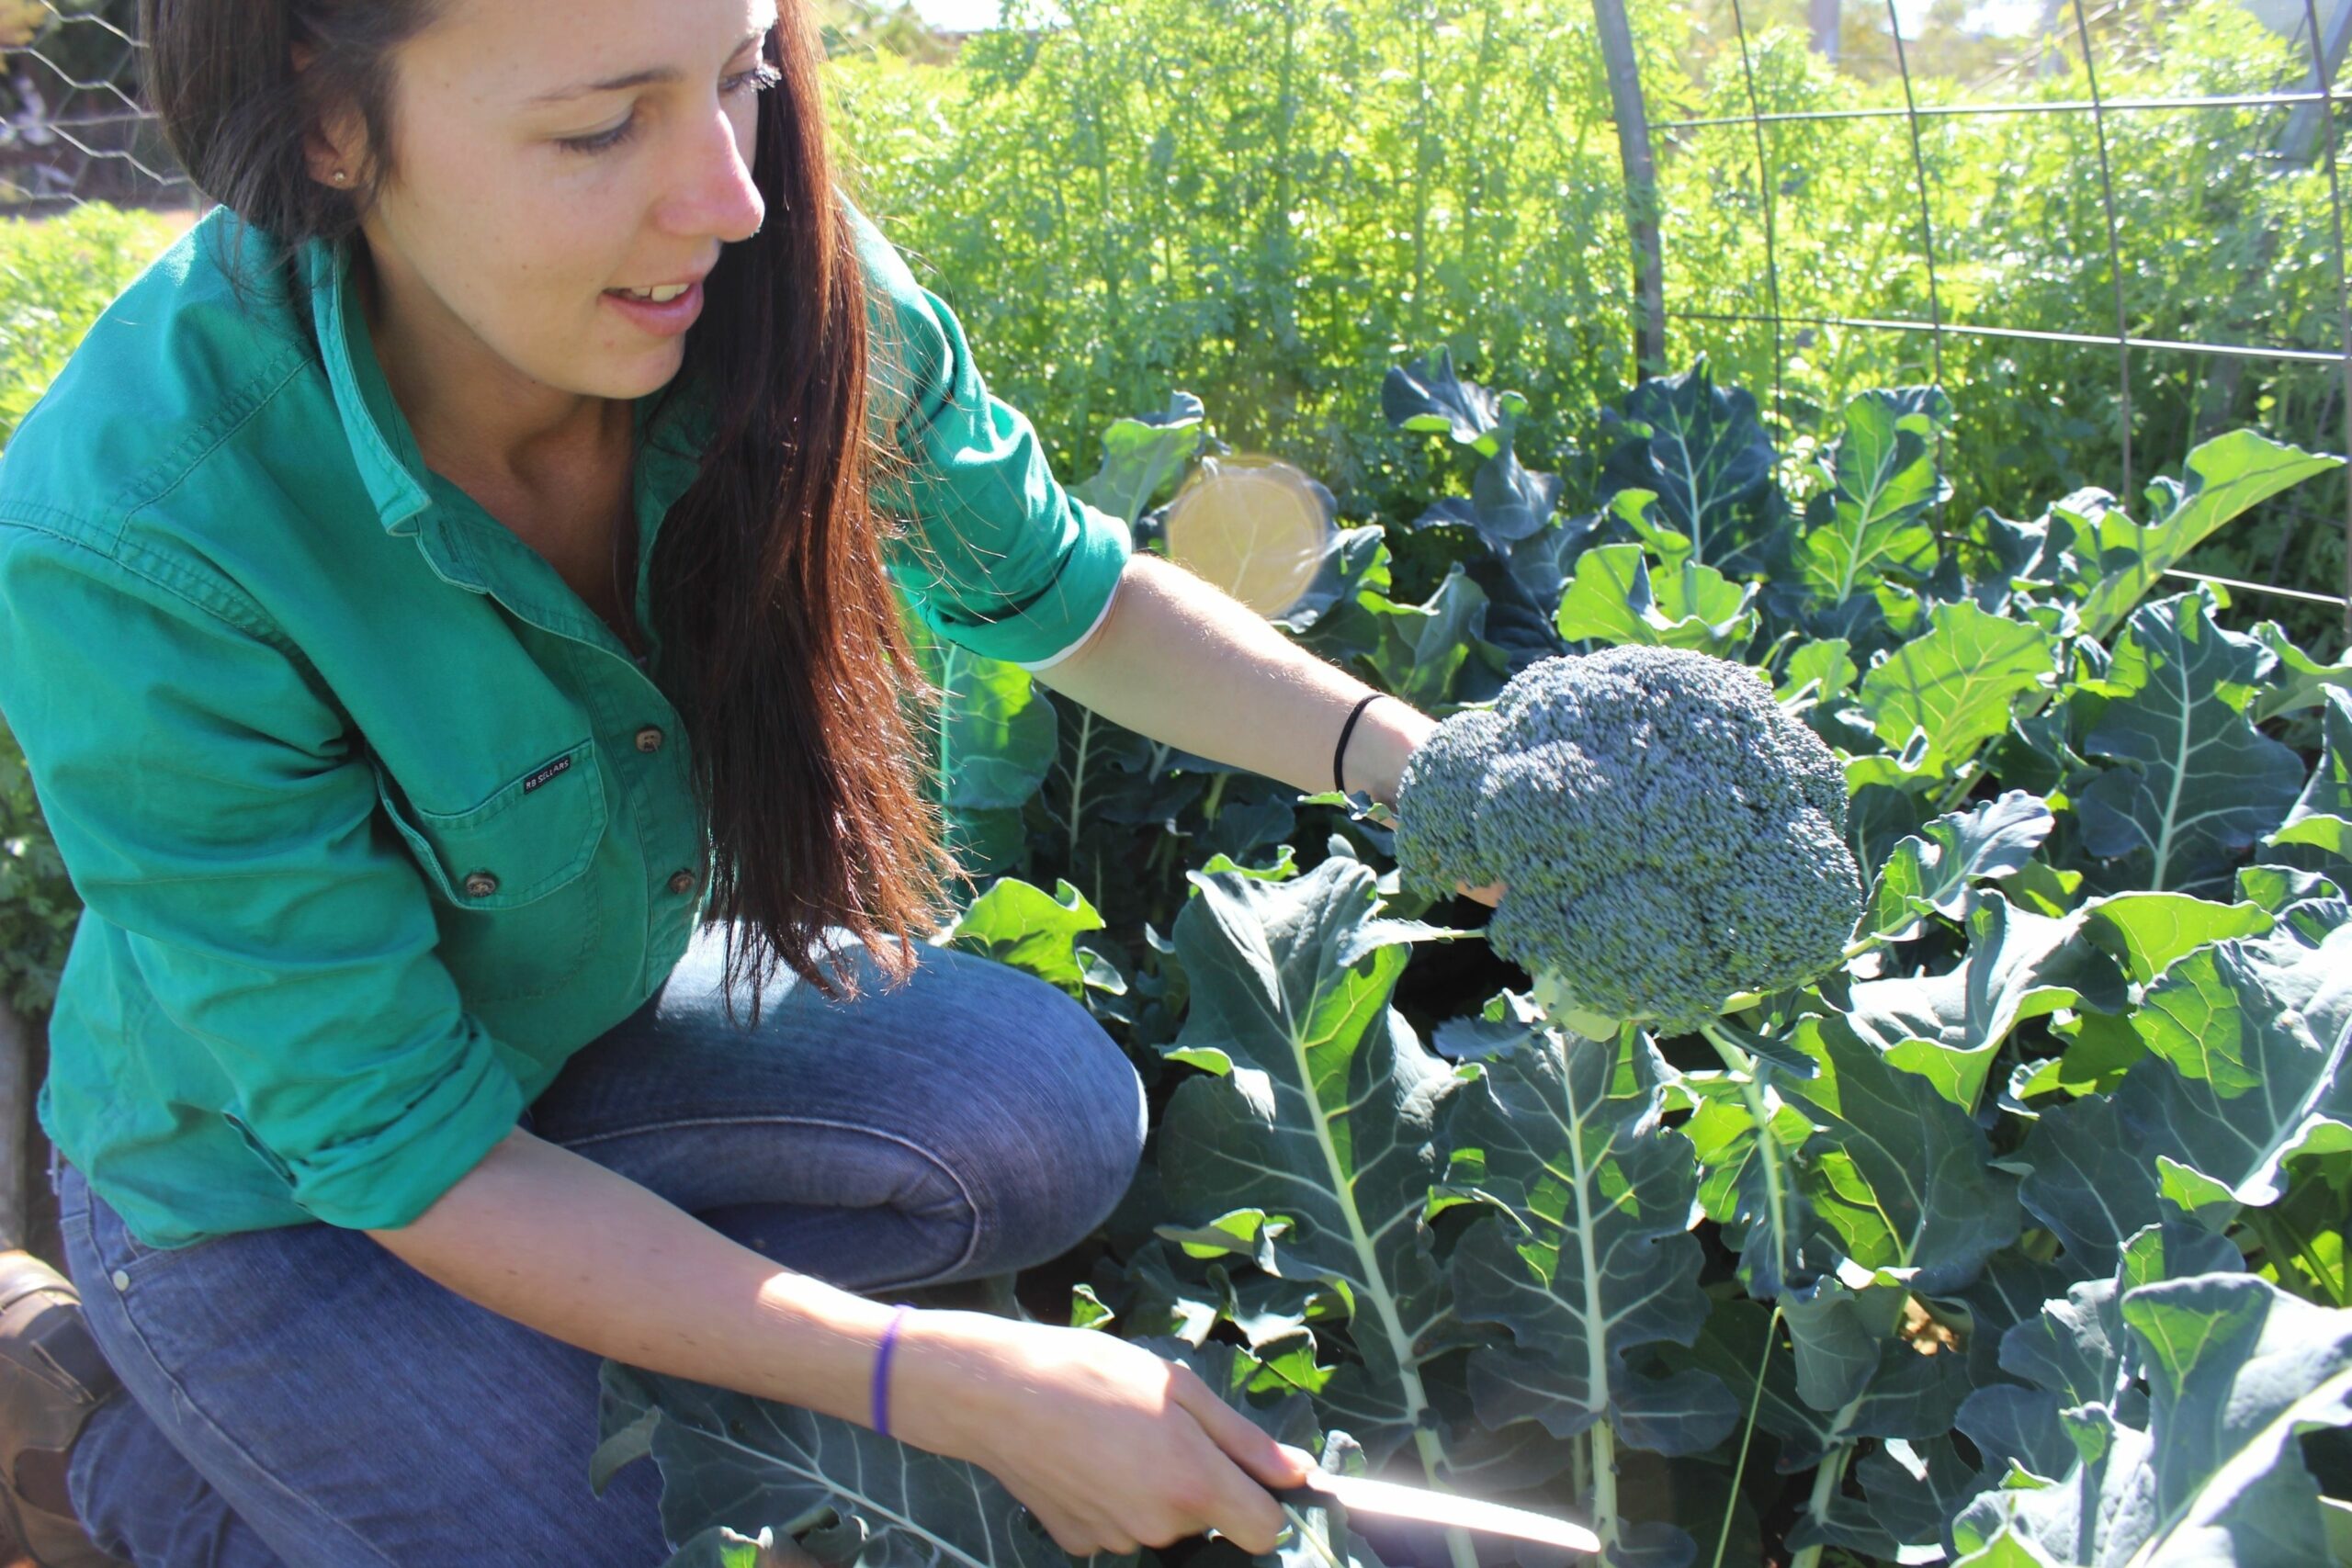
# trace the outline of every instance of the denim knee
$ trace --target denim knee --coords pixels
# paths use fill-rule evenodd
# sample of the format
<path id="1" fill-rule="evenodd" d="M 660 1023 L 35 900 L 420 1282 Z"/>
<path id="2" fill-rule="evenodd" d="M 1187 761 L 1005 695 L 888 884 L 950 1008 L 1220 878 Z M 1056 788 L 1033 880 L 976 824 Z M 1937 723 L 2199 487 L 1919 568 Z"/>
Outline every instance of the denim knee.
<path id="1" fill-rule="evenodd" d="M 1006 1033 L 1022 1041 L 1023 1069 L 1001 1100 L 1004 1121 L 998 1135 L 1020 1147 L 1034 1179 L 1061 1197 L 1073 1244 L 1101 1224 L 1125 1194 L 1139 1164 L 1148 1131 L 1148 1112 L 1142 1081 L 1124 1052 L 1084 1006 L 1046 981 L 1005 967 L 995 998 Z"/>

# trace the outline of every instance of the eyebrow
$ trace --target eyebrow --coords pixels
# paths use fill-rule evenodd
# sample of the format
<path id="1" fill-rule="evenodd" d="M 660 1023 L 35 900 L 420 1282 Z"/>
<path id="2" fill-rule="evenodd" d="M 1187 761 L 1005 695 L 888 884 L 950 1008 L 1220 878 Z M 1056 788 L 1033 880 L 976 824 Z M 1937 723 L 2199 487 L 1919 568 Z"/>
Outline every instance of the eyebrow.
<path id="1" fill-rule="evenodd" d="M 680 80 L 683 73 L 673 65 L 647 69 L 592 83 L 578 85 L 535 96 L 525 101 L 533 106 L 567 101 L 601 94 Z M 763 28 L 744 37 L 729 52 L 729 60 L 764 39 L 770 29 Z"/>

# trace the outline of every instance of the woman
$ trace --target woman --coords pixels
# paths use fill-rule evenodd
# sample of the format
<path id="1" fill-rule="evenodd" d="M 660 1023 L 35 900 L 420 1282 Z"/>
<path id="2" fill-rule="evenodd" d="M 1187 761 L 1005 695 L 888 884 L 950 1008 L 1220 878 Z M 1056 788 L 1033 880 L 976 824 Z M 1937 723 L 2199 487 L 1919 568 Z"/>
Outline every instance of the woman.
<path id="1" fill-rule="evenodd" d="M 96 1407 L 65 1463 L 66 1500 L 99 1549 L 141 1565 L 456 1563 L 523 1541 L 532 1560 L 640 1565 L 664 1557 L 652 1466 L 628 1466 L 599 1498 L 584 1486 L 602 1356 L 828 1412 L 991 1470 L 1073 1553 L 1164 1543 L 1210 1529 L 1266 1551 L 1298 1464 L 1186 1371 L 1119 1338 L 972 1312 L 893 1309 L 863 1294 L 1005 1273 L 1061 1253 L 1099 1224 L 1131 1176 L 1145 1128 L 1136 1076 L 1078 1004 L 1008 968 L 927 946 L 950 870 L 916 762 L 931 709 L 897 615 L 900 592 L 938 637 L 1035 669 L 1055 691 L 1180 748 L 1317 790 L 1332 775 L 1385 800 L 1431 721 L 1321 663 L 1060 489 L 1023 416 L 987 395 L 955 318 L 835 189 L 808 14 L 753 0 L 156 0 L 145 8 L 153 101 L 191 176 L 222 205 L 114 304 L 0 462 L 0 697 L 85 908 L 60 993 L 43 1098 L 74 1285 L 121 1392 Z M 798 979 L 763 1013 L 760 982 L 781 963 Z"/>

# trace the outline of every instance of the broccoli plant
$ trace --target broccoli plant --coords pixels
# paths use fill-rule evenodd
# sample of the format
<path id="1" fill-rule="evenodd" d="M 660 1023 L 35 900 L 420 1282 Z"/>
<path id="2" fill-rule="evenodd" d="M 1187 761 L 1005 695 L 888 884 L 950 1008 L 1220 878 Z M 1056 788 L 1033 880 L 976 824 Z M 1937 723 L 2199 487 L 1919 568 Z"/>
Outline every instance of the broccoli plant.
<path id="1" fill-rule="evenodd" d="M 1414 754 L 1400 783 L 1395 850 L 1407 888 L 1433 893 L 1506 884 L 1487 934 L 1495 952 L 1530 971 L 1536 998 L 1555 1023 L 1599 1040 L 1632 1021 L 1668 1034 L 1696 1032 L 1739 997 L 1801 985 L 1841 963 L 1864 897 L 1845 835 L 1847 792 L 1839 761 L 1808 727 L 1784 712 L 1753 669 L 1686 649 L 1628 646 L 1539 660 L 1510 680 L 1490 708 L 1467 709 L 1446 719 Z"/>

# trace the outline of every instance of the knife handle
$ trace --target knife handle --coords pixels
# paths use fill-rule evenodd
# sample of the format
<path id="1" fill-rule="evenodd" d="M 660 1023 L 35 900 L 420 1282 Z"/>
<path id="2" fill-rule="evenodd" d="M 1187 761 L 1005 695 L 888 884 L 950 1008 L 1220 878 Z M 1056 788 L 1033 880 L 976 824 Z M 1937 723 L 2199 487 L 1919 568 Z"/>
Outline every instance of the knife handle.
<path id="1" fill-rule="evenodd" d="M 1267 1489 L 1278 1502 L 1299 1507 L 1327 1507 L 1339 1501 L 1332 1494 L 1319 1490 L 1309 1483 L 1286 1487 Z"/>

